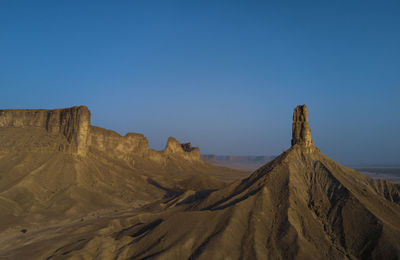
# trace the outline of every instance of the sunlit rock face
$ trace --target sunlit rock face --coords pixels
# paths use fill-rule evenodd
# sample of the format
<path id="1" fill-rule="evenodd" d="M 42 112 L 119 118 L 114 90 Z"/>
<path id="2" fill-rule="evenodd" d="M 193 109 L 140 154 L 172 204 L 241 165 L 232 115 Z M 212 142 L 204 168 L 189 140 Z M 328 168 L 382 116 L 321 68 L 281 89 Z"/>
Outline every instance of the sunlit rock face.
<path id="1" fill-rule="evenodd" d="M 169 136 L 167 144 L 163 152 L 164 152 L 165 155 L 173 155 L 181 157 L 187 160 L 195 160 L 202 161 L 199 148 L 197 147 L 193 147 L 192 148 L 191 143 L 180 143 L 174 138 Z"/>
<path id="2" fill-rule="evenodd" d="M 81 155 L 85 155 L 87 151 L 87 140 L 89 131 L 90 119 L 90 112 L 88 108 L 83 106 L 62 109 L 46 110 L 42 109 L 38 110 L 13 109 L 7 110 L 0 110 L 0 127 L 15 128 L 24 128 L 35 127 L 44 129 L 51 134 L 60 134 L 66 138 L 68 145 L 62 148 L 62 150 L 69 151 Z"/>
<path id="3" fill-rule="evenodd" d="M 94 126 L 90 126 L 89 145 L 90 149 L 100 151 L 108 154 L 120 159 L 131 160 L 132 155 L 146 156 L 148 150 L 148 141 L 146 137 L 141 134 L 129 133 L 123 137 L 117 133 L 113 131 Z"/>
<path id="4" fill-rule="evenodd" d="M 197 147 L 191 147 L 190 143 L 181 144 L 173 137 L 169 138 L 165 149 L 161 151 L 156 151 L 149 148 L 147 139 L 144 135 L 136 133 L 129 133 L 123 136 L 113 131 L 90 125 L 91 115 L 89 109 L 85 106 L 77 106 L 69 108 L 48 110 L 42 109 L 18 109 L 0 110 L 0 128 L 7 128 L 13 131 L 20 129 L 31 131 L 41 130 L 45 135 L 58 136 L 60 142 L 54 149 L 85 157 L 89 150 L 92 151 L 105 153 L 111 157 L 129 161 L 138 156 L 160 162 L 165 163 L 166 159 L 172 156 L 192 161 L 193 160 L 201 161 L 200 152 Z M 34 142 L 27 140 L 26 147 L 35 146 Z"/>
<path id="5" fill-rule="evenodd" d="M 180 143 L 174 138 L 173 137 L 169 137 L 165 148 L 164 151 L 165 153 L 170 154 L 183 152 L 183 150 Z"/>
<path id="6" fill-rule="evenodd" d="M 311 132 L 310 127 L 308 121 L 308 117 L 307 106 L 305 105 L 300 105 L 295 108 L 293 115 L 292 136 L 291 145 L 293 146 L 297 144 L 302 145 L 307 147 L 312 146 L 314 145 L 311 136 Z"/>

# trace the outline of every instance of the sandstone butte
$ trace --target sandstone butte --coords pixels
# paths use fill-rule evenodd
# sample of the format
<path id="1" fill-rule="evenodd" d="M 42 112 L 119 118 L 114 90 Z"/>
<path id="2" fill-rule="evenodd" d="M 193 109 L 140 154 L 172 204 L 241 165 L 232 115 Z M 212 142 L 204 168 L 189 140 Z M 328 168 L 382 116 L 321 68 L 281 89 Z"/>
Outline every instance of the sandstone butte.
<path id="1" fill-rule="evenodd" d="M 46 131 L 50 134 L 59 135 L 65 138 L 65 143 L 59 146 L 59 150 L 68 151 L 72 154 L 85 156 L 90 148 L 102 151 L 112 151 L 116 157 L 127 158 L 131 154 L 138 154 L 158 160 L 164 155 L 175 153 L 182 155 L 185 159 L 192 160 L 200 160 L 200 151 L 197 147 L 191 148 L 191 143 L 181 144 L 171 136 L 169 139 L 167 145 L 164 151 L 160 152 L 148 149 L 148 140 L 141 134 L 129 133 L 125 136 L 121 136 L 115 132 L 98 127 L 92 126 L 90 123 L 91 114 L 88 108 L 84 106 L 63 109 L 45 110 L 0 110 L 0 128 L 30 128 L 28 127 L 40 128 Z"/>
<path id="2" fill-rule="evenodd" d="M 208 169 L 215 171 L 197 183 L 196 187 L 205 187 L 197 184 L 232 173 L 226 172 L 222 174 L 201 160 L 198 153 L 188 144 L 181 145 L 173 139 L 169 140 L 166 149 L 158 152 L 149 150 L 142 136 L 122 137 L 106 130 L 93 127 L 86 123 L 88 112 L 86 108 L 71 108 L 72 114 L 67 116 L 61 112 L 53 119 L 53 114 L 38 115 L 36 120 L 31 120 L 32 112 L 0 111 L 2 156 L 0 161 L 8 170 L 2 170 L 2 207 L 9 210 L 10 226 L 15 228 L 4 229 L 0 236 L 0 256 L 6 256 L 16 259 L 83 259 L 400 259 L 400 186 L 383 180 L 374 180 L 335 162 L 320 152 L 313 142 L 309 125 L 307 107 L 303 105 L 294 108 L 291 147 L 272 161 L 264 165 L 245 178 L 212 188 L 187 189 L 193 181 L 184 178 L 186 172 L 201 168 L 203 175 Z M 51 177 L 54 173 L 60 181 L 70 175 L 75 175 L 74 189 L 69 187 L 80 196 L 93 192 L 90 185 L 114 198 L 112 202 L 106 201 L 104 206 L 118 204 L 117 196 L 113 192 L 121 187 L 111 185 L 125 170 L 124 181 L 130 183 L 130 188 L 142 191 L 142 196 L 148 192 L 134 185 L 138 175 L 151 176 L 150 187 L 159 186 L 164 192 L 147 195 L 144 205 L 121 203 L 117 211 L 104 211 L 78 219 L 74 218 L 81 208 L 75 206 L 85 199 L 58 193 L 65 200 L 74 202 L 68 207 L 60 207 L 67 216 L 49 225 L 41 226 L 42 220 L 50 220 L 59 208 L 54 209 L 40 196 L 46 196 L 43 190 L 56 183 Z M 19 151 L 32 150 L 32 143 L 37 154 L 46 154 L 49 149 L 55 154 L 63 154 L 58 158 L 46 157 L 38 162 L 26 176 L 20 173 L 33 163 L 28 155 L 18 157 L 13 148 Z M 4 183 L 8 171 L 25 176 L 20 181 Z M 18 210 L 27 209 L 34 221 L 28 222 Z M 24 198 L 20 189 L 33 195 L 34 201 Z M 40 182 L 39 173 L 48 177 L 50 183 Z M 55 167 L 47 166 L 48 160 L 59 160 Z M 130 138 L 135 141 L 125 146 L 119 144 Z M 30 129 L 30 134 L 26 134 L 26 127 L 18 128 L 25 125 Z M 61 166 L 70 170 L 57 171 Z M 181 183 L 176 186 L 166 186 L 176 182 Z M 25 226 L 28 232 L 18 232 Z M 132 150 L 139 151 L 137 156 L 132 154 Z M 168 175 L 168 181 L 159 175 Z M 79 116 L 79 109 L 85 112 Z M 134 170 L 140 167 L 140 173 Z"/>

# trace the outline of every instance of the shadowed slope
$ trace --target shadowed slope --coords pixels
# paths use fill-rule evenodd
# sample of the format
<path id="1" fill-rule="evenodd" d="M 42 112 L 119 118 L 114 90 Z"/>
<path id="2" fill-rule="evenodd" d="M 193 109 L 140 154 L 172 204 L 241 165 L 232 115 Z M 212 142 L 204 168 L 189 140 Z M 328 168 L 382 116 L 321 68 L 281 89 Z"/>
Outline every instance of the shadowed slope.
<path id="1" fill-rule="evenodd" d="M 27 228 L 38 226 L 42 223 L 57 223 L 63 220 L 85 216 L 91 212 L 96 213 L 115 210 L 122 207 L 137 207 L 158 200 L 172 192 L 176 194 L 189 190 L 215 189 L 223 187 L 231 180 L 242 176 L 243 172 L 210 165 L 201 160 L 199 148 L 193 148 L 188 144 L 181 145 L 178 141 L 170 137 L 164 151 L 149 150 L 147 140 L 143 135 L 132 133 L 122 136 L 115 132 L 90 125 L 90 111 L 85 107 L 74 107 L 68 109 L 46 110 L 0 110 L 0 231 Z M 231 175 L 225 179 L 219 177 Z"/>
<path id="2" fill-rule="evenodd" d="M 171 213 L 163 215 L 164 221 L 155 230 L 145 235 L 139 240 L 133 240 L 131 246 L 124 249 L 120 259 L 130 256 L 144 256 L 157 255 L 164 259 L 186 259 L 190 257 L 202 259 L 224 259 L 228 258 L 261 259 L 269 258 L 276 259 L 321 259 L 370 258 L 380 259 L 388 257 L 390 259 L 399 257 L 400 251 L 398 242 L 400 238 L 400 206 L 392 198 L 398 198 L 400 190 L 398 185 L 386 183 L 388 188 L 384 193 L 377 191 L 374 186 L 375 182 L 352 170 L 339 165 L 316 150 L 312 153 L 306 152 L 300 147 L 293 147 L 275 160 L 261 168 L 247 179 L 188 203 L 182 203 L 177 207 L 170 208 Z M 385 197 L 385 193 L 392 194 Z"/>
<path id="3" fill-rule="evenodd" d="M 51 241 L 35 240 L 36 234 L 28 235 L 21 239 L 30 246 L 8 246 L 4 252 L 22 257 L 29 253 L 37 258 L 59 259 L 64 257 L 112 259 L 397 259 L 400 255 L 400 186 L 389 182 L 372 180 L 353 170 L 340 165 L 322 154 L 313 144 L 306 116 L 307 109 L 303 106 L 296 108 L 294 118 L 292 147 L 272 161 L 260 168 L 247 178 L 233 183 L 219 190 L 187 191 L 147 206 L 139 212 L 132 210 L 121 215 L 107 216 L 87 223 L 85 231 L 75 232 L 73 238 L 63 235 L 58 236 L 46 231 L 56 238 Z M 35 244 L 47 247 L 36 251 L 29 247 Z M 65 231 L 71 229 L 72 225 L 60 227 Z"/>

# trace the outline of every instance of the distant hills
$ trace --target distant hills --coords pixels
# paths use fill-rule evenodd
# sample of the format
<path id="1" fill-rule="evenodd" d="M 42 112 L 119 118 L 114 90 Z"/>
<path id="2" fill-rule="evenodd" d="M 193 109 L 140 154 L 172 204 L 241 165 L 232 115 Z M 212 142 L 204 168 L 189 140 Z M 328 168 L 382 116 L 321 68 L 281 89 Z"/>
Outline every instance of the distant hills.
<path id="1" fill-rule="evenodd" d="M 400 167 L 356 167 L 354 169 L 360 172 L 369 177 L 373 178 L 389 180 L 389 181 L 400 184 Z"/>
<path id="2" fill-rule="evenodd" d="M 205 154 L 201 154 L 201 158 L 205 161 L 211 164 L 245 171 L 253 171 L 276 158 L 278 156 L 237 156 L 225 155 Z M 396 164 L 373 164 L 369 165 L 361 165 L 350 167 L 360 172 L 366 176 L 377 179 L 384 179 L 396 183 L 400 183 L 400 166 Z"/>
<path id="3" fill-rule="evenodd" d="M 213 164 L 231 168 L 251 171 L 254 170 L 278 157 L 276 156 L 237 156 L 225 155 L 205 154 L 201 154 L 201 158 L 207 162 Z"/>

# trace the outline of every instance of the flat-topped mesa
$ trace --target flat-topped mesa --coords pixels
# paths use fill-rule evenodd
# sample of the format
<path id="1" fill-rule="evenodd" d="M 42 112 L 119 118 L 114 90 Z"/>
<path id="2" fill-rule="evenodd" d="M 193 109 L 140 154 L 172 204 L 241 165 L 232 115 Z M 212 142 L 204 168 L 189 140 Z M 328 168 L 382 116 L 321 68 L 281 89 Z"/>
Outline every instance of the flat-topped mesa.
<path id="1" fill-rule="evenodd" d="M 300 105 L 295 108 L 293 115 L 292 136 L 291 145 L 293 146 L 297 144 L 307 147 L 313 146 L 314 145 L 311 137 L 311 131 L 309 126 L 308 119 L 307 106 L 305 105 Z"/>
<path id="2" fill-rule="evenodd" d="M 67 150 L 80 155 L 86 154 L 87 148 L 87 143 L 90 121 L 90 112 L 88 108 L 84 106 L 76 106 L 70 108 L 49 110 L 43 109 L 14 109 L 0 110 L 0 127 L 18 128 L 35 127 L 42 128 L 52 134 L 60 134 L 65 137 L 68 143 L 68 147 L 62 147 L 62 150 Z"/>
<path id="3" fill-rule="evenodd" d="M 29 149 L 51 149 L 69 153 L 76 155 L 84 156 L 89 152 L 87 151 L 105 153 L 109 156 L 131 162 L 136 157 L 146 158 L 151 160 L 163 162 L 168 158 L 177 157 L 192 161 L 201 161 L 200 150 L 196 147 L 192 147 L 190 143 L 180 143 L 173 137 L 169 138 L 165 149 L 161 151 L 156 151 L 148 148 L 148 139 L 144 135 L 135 133 L 129 133 L 123 136 L 113 131 L 90 125 L 90 119 L 91 115 L 89 109 L 85 106 L 76 106 L 63 109 L 12 109 L 0 110 L 0 127 L 5 131 L 15 132 L 15 128 L 19 128 L 26 129 L 26 133 L 33 131 L 42 134 L 46 137 L 50 138 L 49 142 L 39 143 L 29 140 L 23 145 L 28 145 Z M 12 148 L 8 146 L 0 147 L 9 150 L 14 148 L 13 142 L 10 144 Z"/>

